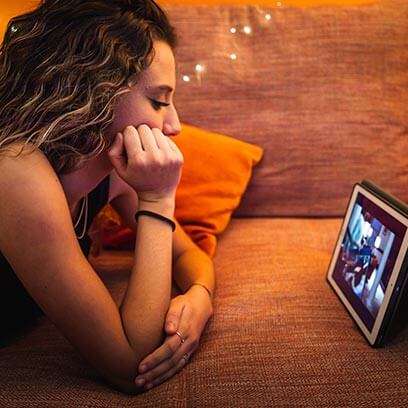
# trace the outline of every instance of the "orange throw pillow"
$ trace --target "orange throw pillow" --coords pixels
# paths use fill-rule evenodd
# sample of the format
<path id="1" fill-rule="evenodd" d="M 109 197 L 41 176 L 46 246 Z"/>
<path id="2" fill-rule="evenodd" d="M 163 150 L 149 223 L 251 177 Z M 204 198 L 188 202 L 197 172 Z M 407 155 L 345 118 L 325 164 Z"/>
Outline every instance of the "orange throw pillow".
<path id="1" fill-rule="evenodd" d="M 215 253 L 217 241 L 216 236 L 224 231 L 228 224 L 233 212 L 238 206 L 251 178 L 253 167 L 259 163 L 263 155 L 263 148 L 219 133 L 209 131 L 187 124 L 183 123 L 179 134 L 172 139 L 184 155 L 184 162 L 181 178 L 176 192 L 175 217 L 185 231 L 197 245 L 213 259 Z M 101 246 L 106 249 L 122 249 L 133 250 L 135 242 L 135 235 L 133 231 L 121 223 L 120 218 L 109 204 L 101 212 L 97 218 L 102 218 L 98 224 L 101 236 Z"/>

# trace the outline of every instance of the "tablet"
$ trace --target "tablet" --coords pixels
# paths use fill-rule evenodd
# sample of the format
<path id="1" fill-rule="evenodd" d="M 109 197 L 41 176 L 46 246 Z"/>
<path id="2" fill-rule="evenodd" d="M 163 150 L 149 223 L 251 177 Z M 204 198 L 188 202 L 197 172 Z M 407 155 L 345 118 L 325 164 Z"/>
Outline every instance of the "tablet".
<path id="1" fill-rule="evenodd" d="M 352 317 L 371 346 L 376 347 L 384 346 L 395 332 L 395 325 L 405 325 L 404 319 L 407 315 L 408 281 L 408 206 L 391 195 L 369 180 L 364 180 L 354 186 L 328 269 L 327 280 L 330 285 Z"/>

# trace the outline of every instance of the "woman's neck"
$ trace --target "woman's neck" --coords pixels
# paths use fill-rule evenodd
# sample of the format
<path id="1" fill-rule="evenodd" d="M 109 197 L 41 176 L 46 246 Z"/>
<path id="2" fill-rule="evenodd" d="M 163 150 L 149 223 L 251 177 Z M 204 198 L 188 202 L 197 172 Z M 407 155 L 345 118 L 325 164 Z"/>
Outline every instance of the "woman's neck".
<path id="1" fill-rule="evenodd" d="M 107 158 L 103 156 L 99 156 L 89 160 L 80 168 L 70 173 L 59 176 L 60 181 L 63 187 L 71 213 L 73 220 L 78 213 L 80 208 L 81 199 L 89 193 L 114 169 Z"/>

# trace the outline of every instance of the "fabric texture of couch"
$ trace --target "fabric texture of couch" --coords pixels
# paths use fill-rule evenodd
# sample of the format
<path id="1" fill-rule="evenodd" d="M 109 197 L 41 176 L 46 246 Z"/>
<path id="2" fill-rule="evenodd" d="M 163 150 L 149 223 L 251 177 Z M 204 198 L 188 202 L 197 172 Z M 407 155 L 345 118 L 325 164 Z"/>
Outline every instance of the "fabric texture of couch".
<path id="1" fill-rule="evenodd" d="M 166 5 L 166 9 L 182 40 L 176 54 L 180 75 L 177 80 L 176 104 L 181 120 L 202 128 L 228 135 L 264 147 L 264 158 L 254 169 L 251 181 L 227 228 L 219 235 L 214 261 L 216 276 L 214 312 L 201 338 L 200 346 L 183 369 L 172 378 L 142 395 L 128 396 L 108 388 L 97 374 L 45 317 L 13 344 L 0 350 L 0 406 L 9 407 L 127 407 L 404 407 L 408 405 L 408 329 L 403 330 L 384 348 L 372 349 L 325 280 L 328 266 L 353 184 L 365 178 L 371 179 L 403 201 L 408 201 L 408 70 L 408 3 L 398 0 L 357 6 L 298 8 L 249 5 L 192 6 Z M 118 303 L 124 294 L 132 262 L 132 251 L 110 251 L 90 260 Z M 204 66 L 204 72 L 195 73 L 194 67 L 198 62 Z M 252 27 L 248 35 L 242 30 L 245 25 Z M 190 75 L 190 82 L 183 81 L 181 75 Z"/>

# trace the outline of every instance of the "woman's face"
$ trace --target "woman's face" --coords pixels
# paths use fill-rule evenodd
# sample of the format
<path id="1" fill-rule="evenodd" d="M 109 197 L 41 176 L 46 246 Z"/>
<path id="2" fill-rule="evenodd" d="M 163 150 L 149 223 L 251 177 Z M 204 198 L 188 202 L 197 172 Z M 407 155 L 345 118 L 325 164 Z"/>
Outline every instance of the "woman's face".
<path id="1" fill-rule="evenodd" d="M 126 126 L 131 125 L 136 128 L 141 124 L 145 124 L 152 128 L 159 128 L 165 136 L 175 136 L 180 132 L 181 128 L 177 112 L 173 102 L 173 97 L 176 83 L 175 68 L 175 61 L 173 53 L 170 47 L 165 42 L 155 41 L 154 43 L 155 55 L 152 63 L 141 75 L 140 79 L 137 84 L 130 88 L 131 92 L 119 96 L 117 105 L 115 106 L 114 117 L 114 121 L 107 130 L 108 137 L 113 140 L 118 132 L 122 132 Z M 159 106 L 155 101 L 168 105 L 166 106 Z M 166 88 L 160 90 L 159 86 L 163 86 Z M 164 89 L 169 87 L 172 89 Z"/>

